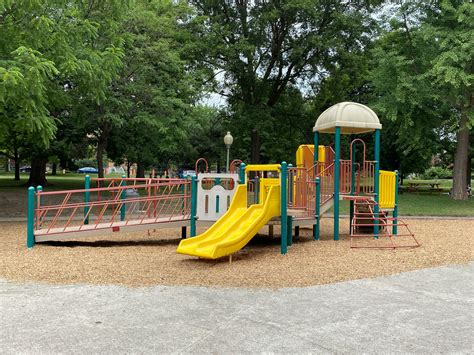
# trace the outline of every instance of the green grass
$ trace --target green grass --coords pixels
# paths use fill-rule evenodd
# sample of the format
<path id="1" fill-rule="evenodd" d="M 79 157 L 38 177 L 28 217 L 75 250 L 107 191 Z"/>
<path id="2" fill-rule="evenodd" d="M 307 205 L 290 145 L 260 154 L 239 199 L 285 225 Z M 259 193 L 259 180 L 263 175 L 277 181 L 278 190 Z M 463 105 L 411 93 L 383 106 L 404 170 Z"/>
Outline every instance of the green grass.
<path id="1" fill-rule="evenodd" d="M 65 175 L 59 175 L 53 176 L 47 174 L 46 178 L 49 184 L 43 189 L 47 191 L 58 190 L 62 190 L 79 189 L 84 188 L 84 179 L 86 174 L 69 173 Z M 26 189 L 26 184 L 28 180 L 29 173 L 24 173 L 20 174 L 20 181 L 13 181 L 13 173 L 0 173 L 0 191 L 5 190 Z M 120 174 L 110 174 L 105 177 L 120 177 Z M 91 174 L 91 179 L 98 176 L 94 174 Z"/>
<path id="2" fill-rule="evenodd" d="M 422 216 L 474 216 L 474 198 L 470 198 L 466 201 L 455 201 L 451 199 L 445 194 L 440 195 L 436 194 L 431 195 L 427 194 L 413 194 L 405 192 L 399 196 L 399 215 Z M 69 173 L 68 175 L 46 176 L 49 184 L 44 190 L 54 190 L 81 189 L 84 185 L 84 174 Z M 19 190 L 26 189 L 26 183 L 28 179 L 28 173 L 21 174 L 21 181 L 14 181 L 12 173 L 0 173 L 0 191 L 13 190 Z M 341 214 L 349 214 L 349 201 L 341 201 Z M 451 180 L 439 180 L 442 187 L 451 186 Z M 121 177 L 117 173 L 109 176 Z M 409 180 L 405 180 L 407 185 Z"/>
<path id="3" fill-rule="evenodd" d="M 470 198 L 465 201 L 457 201 L 453 200 L 447 195 L 435 195 L 403 193 L 404 194 L 399 195 L 399 216 L 449 216 L 474 217 L 474 198 Z M 342 200 L 344 201 L 340 201 L 340 213 L 349 215 L 349 201 Z"/>
<path id="4" fill-rule="evenodd" d="M 417 183 L 423 185 L 428 185 L 431 183 L 438 183 L 440 187 L 444 189 L 449 189 L 448 190 L 452 188 L 452 179 L 435 179 L 431 180 L 415 179 L 404 179 L 403 184 L 402 186 L 407 187 L 408 187 L 410 183 Z M 473 186 L 474 180 L 471 180 L 471 186 Z"/>

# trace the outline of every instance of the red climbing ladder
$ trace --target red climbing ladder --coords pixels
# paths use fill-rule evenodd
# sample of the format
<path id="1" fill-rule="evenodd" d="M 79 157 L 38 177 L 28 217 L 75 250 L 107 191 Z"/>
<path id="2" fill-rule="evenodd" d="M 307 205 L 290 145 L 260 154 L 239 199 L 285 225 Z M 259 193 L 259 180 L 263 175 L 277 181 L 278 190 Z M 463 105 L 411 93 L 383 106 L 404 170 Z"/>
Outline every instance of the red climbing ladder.
<path id="1" fill-rule="evenodd" d="M 379 248 L 384 249 L 409 248 L 420 247 L 419 243 L 409 228 L 407 223 L 396 217 L 389 217 L 387 211 L 379 210 L 377 217 L 375 211 L 376 202 L 371 196 L 346 196 L 347 199 L 353 200 L 354 204 L 353 217 L 351 223 L 350 232 L 351 248 Z M 378 225 L 378 234 L 375 230 Z M 401 227 L 402 233 L 397 230 Z"/>

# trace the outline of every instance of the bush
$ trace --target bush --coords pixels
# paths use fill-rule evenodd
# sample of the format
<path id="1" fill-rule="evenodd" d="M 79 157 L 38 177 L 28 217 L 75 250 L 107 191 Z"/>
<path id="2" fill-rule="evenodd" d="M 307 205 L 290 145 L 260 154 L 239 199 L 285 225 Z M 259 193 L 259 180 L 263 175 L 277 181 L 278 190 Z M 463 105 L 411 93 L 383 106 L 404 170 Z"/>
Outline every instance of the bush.
<path id="1" fill-rule="evenodd" d="M 97 168 L 97 161 L 93 159 L 77 159 L 79 160 L 74 160 L 74 164 L 79 168 L 88 167 L 92 167 Z"/>
<path id="2" fill-rule="evenodd" d="M 425 170 L 425 171 L 421 176 L 422 179 L 430 180 L 433 179 L 447 179 L 452 178 L 452 171 L 448 169 L 437 166 L 433 167 L 431 167 Z"/>

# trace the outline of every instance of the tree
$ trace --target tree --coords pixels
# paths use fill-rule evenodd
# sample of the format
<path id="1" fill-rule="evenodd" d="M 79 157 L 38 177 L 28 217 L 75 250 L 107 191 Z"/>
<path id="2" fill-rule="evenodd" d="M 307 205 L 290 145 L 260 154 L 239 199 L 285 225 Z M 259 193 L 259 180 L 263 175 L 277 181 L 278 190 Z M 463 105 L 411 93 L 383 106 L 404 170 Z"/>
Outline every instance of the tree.
<path id="1" fill-rule="evenodd" d="M 99 103 L 105 96 L 105 92 L 120 65 L 122 56 L 120 39 L 112 35 L 115 22 L 126 7 L 127 0 L 118 0 L 105 2 L 95 1 L 33 0 L 35 1 L 7 1 L 0 4 L 0 23 L 2 34 L 0 38 L 0 128 L 7 126 L 14 128 L 9 131 L 15 134 L 21 134 L 23 141 L 30 149 L 32 160 L 29 184 L 46 184 L 44 172 L 48 156 L 47 150 L 56 133 L 58 120 L 70 116 L 65 113 L 71 111 L 71 106 L 81 104 L 72 98 L 82 97 Z M 13 139 L 2 140 L 7 143 Z"/>
<path id="2" fill-rule="evenodd" d="M 204 76 L 210 76 L 209 71 L 198 62 L 188 47 L 193 45 L 194 38 L 190 26 L 196 25 L 191 22 L 192 9 L 183 2 L 163 1 L 137 1 L 129 12 L 127 20 L 122 23 L 122 31 L 126 37 L 124 65 L 117 79 L 113 81 L 111 93 L 107 102 L 103 105 L 104 113 L 115 125 L 116 129 L 110 129 L 109 140 L 107 145 L 110 157 L 116 160 L 125 160 L 130 163 L 137 163 L 137 177 L 144 177 L 145 168 L 158 161 L 166 161 L 184 156 L 183 149 L 189 140 L 190 129 L 193 125 L 195 105 L 200 96 L 204 83 Z M 99 137 L 104 137 L 103 129 Z"/>
<path id="3" fill-rule="evenodd" d="M 398 140 L 407 155 L 414 151 L 421 150 L 429 152 L 433 141 L 438 142 L 451 132 L 455 133 L 457 142 L 454 162 L 452 199 L 467 199 L 467 174 L 470 143 L 469 136 L 474 119 L 472 114 L 473 94 L 472 95 L 474 52 L 474 10 L 471 4 L 454 0 L 443 0 L 434 2 L 428 1 L 406 3 L 400 6 L 398 13 L 390 22 L 390 26 L 378 43 L 373 53 L 374 58 L 371 79 L 376 98 L 374 104 L 378 112 L 389 119 L 399 122 L 400 131 Z M 440 132 L 447 132 L 443 138 Z"/>
<path id="4" fill-rule="evenodd" d="M 227 97 L 232 110 L 232 127 L 244 137 L 250 137 L 254 131 L 251 152 L 253 162 L 258 162 L 262 146 L 278 138 L 275 134 L 260 137 L 270 119 L 278 125 L 278 118 L 273 116 L 276 111 L 272 110 L 280 101 L 288 87 L 299 88 L 307 86 L 309 82 L 317 83 L 325 74 L 325 70 L 341 52 L 347 52 L 364 46 L 370 39 L 373 23 L 370 17 L 370 13 L 379 1 L 353 1 L 349 2 L 304 0 L 294 1 L 287 0 L 266 2 L 254 2 L 243 0 L 230 2 L 220 1 L 196 0 L 192 1 L 205 26 L 201 36 L 203 60 L 213 67 L 216 75 L 223 75 L 222 80 L 218 80 L 217 91 L 222 95 Z"/>

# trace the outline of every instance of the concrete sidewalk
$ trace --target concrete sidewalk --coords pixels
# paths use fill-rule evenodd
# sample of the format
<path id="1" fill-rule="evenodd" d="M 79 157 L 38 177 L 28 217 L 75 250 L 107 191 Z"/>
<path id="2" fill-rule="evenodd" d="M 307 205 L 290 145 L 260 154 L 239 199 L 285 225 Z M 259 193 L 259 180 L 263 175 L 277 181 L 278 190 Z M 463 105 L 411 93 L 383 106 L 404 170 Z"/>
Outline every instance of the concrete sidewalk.
<path id="1" fill-rule="evenodd" d="M 28 352 L 69 353 L 181 353 L 302 352 L 330 353 L 341 352 L 418 352 L 433 353 L 460 352 L 473 353 L 473 264 L 466 266 L 453 266 L 428 269 L 385 277 L 303 288 L 291 288 L 276 290 L 253 290 L 245 289 L 163 286 L 135 289 L 113 286 L 54 286 L 0 282 L 0 353 Z"/>

